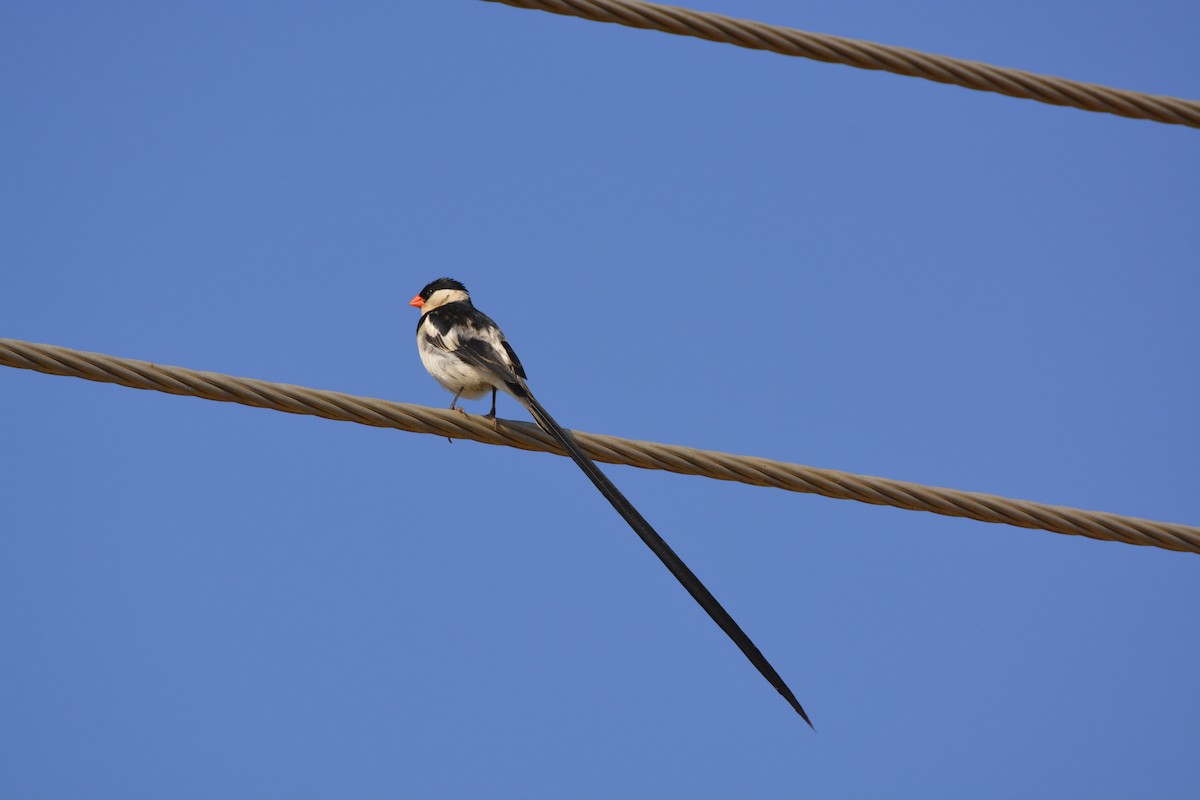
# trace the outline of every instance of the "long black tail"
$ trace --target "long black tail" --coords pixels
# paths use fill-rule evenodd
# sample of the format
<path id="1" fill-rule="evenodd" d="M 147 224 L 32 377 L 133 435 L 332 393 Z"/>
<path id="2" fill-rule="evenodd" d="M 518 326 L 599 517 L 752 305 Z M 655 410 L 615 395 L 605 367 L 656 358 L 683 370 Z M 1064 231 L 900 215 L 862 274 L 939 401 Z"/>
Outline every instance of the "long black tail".
<path id="1" fill-rule="evenodd" d="M 811 721 L 791 690 L 747 635 L 689 568 L 577 444 L 572 435 L 559 426 L 524 386 L 523 391 L 517 395 L 545 432 L 555 438 L 615 509 L 707 613 L 733 641 L 758 670 L 812 728 Z"/>

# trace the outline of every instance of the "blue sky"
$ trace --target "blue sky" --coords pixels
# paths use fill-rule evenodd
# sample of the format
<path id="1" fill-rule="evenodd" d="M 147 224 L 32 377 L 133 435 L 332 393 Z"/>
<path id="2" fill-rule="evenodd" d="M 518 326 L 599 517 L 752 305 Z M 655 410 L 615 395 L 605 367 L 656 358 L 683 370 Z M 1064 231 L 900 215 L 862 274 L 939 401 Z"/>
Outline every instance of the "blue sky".
<path id="1" fill-rule="evenodd" d="M 441 407 L 450 400 L 419 365 L 408 299 L 433 277 L 457 276 L 507 331 L 543 404 L 568 427 L 1171 521 L 1199 523 L 1197 131 L 1037 104 L 909 79 L 464 0 L 433 3 L 7 2 L 0 6 L 0 336 Z M 566 459 L 0 369 L 0 796 L 29 798 L 618 797 L 1192 797 L 1200 778 L 1200 625 L 1196 556 L 613 466 L 610 474 L 762 648 L 814 718 L 814 735 L 756 673 Z M 1195 7 L 1180 3 L 722 2 L 692 7 L 1168 95 L 1200 97 Z"/>

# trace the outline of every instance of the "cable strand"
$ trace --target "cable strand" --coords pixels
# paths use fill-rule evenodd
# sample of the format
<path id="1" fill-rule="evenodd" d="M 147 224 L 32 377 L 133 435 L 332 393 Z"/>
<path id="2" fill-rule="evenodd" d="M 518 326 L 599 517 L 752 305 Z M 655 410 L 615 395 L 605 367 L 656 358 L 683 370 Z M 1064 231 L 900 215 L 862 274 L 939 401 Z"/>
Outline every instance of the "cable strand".
<path id="1" fill-rule="evenodd" d="M 1200 128 L 1200 101 L 1136 92 L 918 51 L 906 48 L 800 30 L 679 7 L 629 0 L 486 0 L 516 7 L 686 36 L 819 61 L 881 71 L 1082 110 Z"/>
<path id="2" fill-rule="evenodd" d="M 981 521 L 1183 552 L 1200 553 L 1200 527 L 1070 508 L 770 460 L 611 436 L 572 432 L 582 449 L 596 461 L 698 476 Z M 481 417 L 439 409 L 153 363 L 11 339 L 0 339 L 0 365 L 148 390 L 381 427 L 566 455 L 554 440 L 531 423 L 500 419 L 495 429 Z"/>

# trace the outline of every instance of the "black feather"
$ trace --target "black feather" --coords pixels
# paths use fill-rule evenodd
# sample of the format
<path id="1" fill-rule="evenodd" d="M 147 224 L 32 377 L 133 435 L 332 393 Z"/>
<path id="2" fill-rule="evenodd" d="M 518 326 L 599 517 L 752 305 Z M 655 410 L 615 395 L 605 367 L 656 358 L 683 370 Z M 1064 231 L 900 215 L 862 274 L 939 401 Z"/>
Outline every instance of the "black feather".
<path id="1" fill-rule="evenodd" d="M 505 338 L 502 343 L 517 375 L 523 379 L 528 379 L 525 371 L 517 355 Z"/>
<path id="2" fill-rule="evenodd" d="M 589 457 L 582 450 L 569 432 L 561 428 L 527 390 L 523 402 L 541 429 L 556 440 L 630 526 L 714 621 L 733 641 L 757 669 L 812 728 L 813 724 L 791 690 L 753 642 L 699 579 Z"/>
<path id="3" fill-rule="evenodd" d="M 418 295 L 424 300 L 428 300 L 431 295 L 435 292 L 442 289 L 449 289 L 467 292 L 464 285 L 455 279 L 444 277 L 431 282 L 424 287 Z"/>
<path id="4" fill-rule="evenodd" d="M 460 338 L 458 348 L 453 352 L 468 363 L 488 370 L 502 379 L 508 388 L 509 392 L 519 399 L 523 400 L 529 396 L 529 391 L 522 377 L 496 358 L 496 354 L 490 343 L 480 339 Z"/>
<path id="5" fill-rule="evenodd" d="M 445 337 L 455 327 L 465 330 L 477 330 L 476 316 L 483 315 L 472 306 L 464 302 L 453 302 L 437 307 L 420 318 L 419 324 L 426 322 Z"/>

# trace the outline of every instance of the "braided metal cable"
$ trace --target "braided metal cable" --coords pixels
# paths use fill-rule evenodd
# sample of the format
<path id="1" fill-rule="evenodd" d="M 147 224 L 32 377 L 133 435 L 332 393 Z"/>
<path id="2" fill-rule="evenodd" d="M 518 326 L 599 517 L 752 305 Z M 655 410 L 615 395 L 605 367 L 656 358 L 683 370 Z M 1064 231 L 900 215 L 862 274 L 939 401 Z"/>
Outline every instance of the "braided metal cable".
<path id="1" fill-rule="evenodd" d="M 1044 75 L 866 41 L 809 32 L 711 13 L 633 0 L 487 0 L 513 6 L 687 36 L 793 56 L 910 76 L 1057 105 L 1164 123 L 1200 127 L 1200 101 L 1154 95 Z"/>
<path id="2" fill-rule="evenodd" d="M 952 516 L 1179 551 L 1200 553 L 1200 528 L 961 491 L 744 456 L 595 434 L 575 433 L 580 445 L 596 461 L 719 479 Z M 451 411 L 134 360 L 11 339 L 0 339 L 0 365 L 138 388 L 381 427 L 563 454 L 552 439 L 532 424 L 500 419 L 495 428 L 481 418 Z"/>

